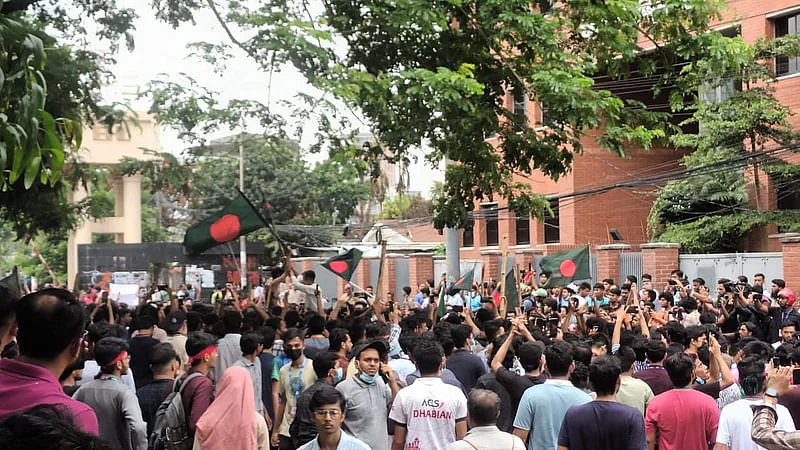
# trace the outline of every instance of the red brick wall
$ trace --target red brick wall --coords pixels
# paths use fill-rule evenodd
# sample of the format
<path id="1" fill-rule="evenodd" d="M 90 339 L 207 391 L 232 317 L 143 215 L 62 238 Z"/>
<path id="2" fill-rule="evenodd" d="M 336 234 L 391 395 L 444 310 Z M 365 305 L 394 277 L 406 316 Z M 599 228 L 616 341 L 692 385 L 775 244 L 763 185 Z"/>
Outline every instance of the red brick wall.
<path id="1" fill-rule="evenodd" d="M 409 255 L 409 284 L 412 288 L 412 292 L 416 292 L 420 284 L 421 284 L 430 278 L 436 279 L 433 276 L 433 255 L 429 253 L 417 253 Z"/>
<path id="2" fill-rule="evenodd" d="M 800 234 L 794 234 L 793 236 L 787 237 L 782 240 L 783 263 L 783 277 L 786 282 L 787 287 L 797 293 L 800 289 Z"/>
<path id="3" fill-rule="evenodd" d="M 662 286 L 669 280 L 671 271 L 679 268 L 679 244 L 653 243 L 651 244 L 644 244 L 641 246 L 643 265 L 643 272 L 651 274 L 653 277 L 652 282 L 657 286 Z"/>
<path id="4" fill-rule="evenodd" d="M 597 255 L 597 271 L 598 279 L 595 281 L 599 282 L 606 278 L 610 278 L 619 283 L 619 256 L 622 251 L 631 251 L 631 245 L 611 245 L 599 246 L 594 250 Z"/>

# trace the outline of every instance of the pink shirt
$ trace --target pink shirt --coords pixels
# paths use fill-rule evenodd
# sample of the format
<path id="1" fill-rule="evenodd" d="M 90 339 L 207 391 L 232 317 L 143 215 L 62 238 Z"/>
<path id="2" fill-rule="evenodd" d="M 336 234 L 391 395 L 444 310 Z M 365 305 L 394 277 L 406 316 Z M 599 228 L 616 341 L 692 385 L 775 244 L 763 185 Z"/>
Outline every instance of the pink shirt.
<path id="1" fill-rule="evenodd" d="M 0 422 L 11 414 L 29 409 L 40 404 L 54 404 L 63 405 L 71 412 L 78 426 L 85 432 L 98 435 L 98 423 L 95 413 L 88 405 L 72 399 L 64 393 L 60 384 L 53 374 L 42 367 L 10 359 L 1 359 L 0 364 L 0 416 Z"/>
<path id="2" fill-rule="evenodd" d="M 715 443 L 720 414 L 716 401 L 708 395 L 692 389 L 672 389 L 656 396 L 651 400 L 647 407 L 645 419 L 646 434 L 656 433 L 660 450 L 707 450 L 710 443 Z"/>

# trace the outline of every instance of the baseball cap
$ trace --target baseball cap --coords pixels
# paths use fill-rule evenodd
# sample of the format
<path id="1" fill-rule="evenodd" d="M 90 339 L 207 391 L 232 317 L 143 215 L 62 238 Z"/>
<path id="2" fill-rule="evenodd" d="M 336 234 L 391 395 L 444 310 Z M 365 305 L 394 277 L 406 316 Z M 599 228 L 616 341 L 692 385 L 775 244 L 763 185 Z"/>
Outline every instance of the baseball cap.
<path id="1" fill-rule="evenodd" d="M 165 326 L 165 331 L 168 333 L 174 333 L 178 331 L 186 320 L 186 313 L 181 310 L 177 310 L 169 313 L 167 317 L 167 322 Z"/>
<path id="2" fill-rule="evenodd" d="M 534 296 L 537 297 L 547 297 L 547 291 L 541 287 L 534 292 Z"/>
<path id="3" fill-rule="evenodd" d="M 574 283 L 570 283 L 570 284 L 566 286 L 566 289 L 571 291 L 572 293 L 576 293 L 578 292 L 578 288 Z"/>
<path id="4" fill-rule="evenodd" d="M 534 304 L 530 299 L 526 299 L 523 303 L 523 308 L 524 312 L 527 312 L 533 309 L 534 308 Z"/>
<path id="5" fill-rule="evenodd" d="M 382 339 L 374 339 L 356 347 L 355 351 L 353 353 L 353 358 L 358 359 L 360 353 L 367 349 L 373 348 L 377 350 L 381 359 L 382 359 L 388 354 L 389 350 L 388 344 Z"/>

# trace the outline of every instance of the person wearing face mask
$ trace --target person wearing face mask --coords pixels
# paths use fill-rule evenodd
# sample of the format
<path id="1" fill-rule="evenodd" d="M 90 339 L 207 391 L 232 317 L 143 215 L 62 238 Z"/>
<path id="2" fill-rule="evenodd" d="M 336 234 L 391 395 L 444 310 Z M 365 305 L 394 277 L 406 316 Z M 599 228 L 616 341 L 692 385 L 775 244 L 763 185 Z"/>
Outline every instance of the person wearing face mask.
<path id="1" fill-rule="evenodd" d="M 389 350 L 386 342 L 382 339 L 374 339 L 358 347 L 354 354 L 357 375 L 340 383 L 336 388 L 346 398 L 344 429 L 352 436 L 367 444 L 374 450 L 389 450 L 387 422 L 389 410 L 393 400 L 399 390 L 399 386 L 389 365 L 384 363 Z"/>
<path id="2" fill-rule="evenodd" d="M 291 362 L 286 364 L 279 369 L 278 389 L 273 392 L 273 399 L 277 400 L 275 408 L 275 422 L 272 430 L 271 441 L 272 447 L 282 449 L 294 449 L 289 430 L 297 412 L 297 400 L 301 393 L 312 385 L 317 379 L 313 361 L 302 354 L 305 348 L 303 332 L 296 328 L 289 328 L 284 335 L 284 352 Z"/>
<path id="3" fill-rule="evenodd" d="M 467 392 L 474 387 L 478 379 L 487 372 L 486 367 L 482 360 L 477 356 L 473 354 L 473 347 L 475 342 L 472 332 L 472 328 L 468 325 L 462 324 L 456 326 L 451 329 L 451 335 L 454 343 L 455 349 L 447 359 L 446 368 L 451 370 Z"/>
<path id="4" fill-rule="evenodd" d="M 318 430 L 315 424 L 313 413 L 311 407 L 311 399 L 315 393 L 325 388 L 337 385 L 343 379 L 343 370 L 339 362 L 338 354 L 331 352 L 324 352 L 318 354 L 313 361 L 314 372 L 317 377 L 317 381 L 300 394 L 297 400 L 297 413 L 289 429 L 292 441 L 295 447 L 299 447 L 311 441 L 317 436 Z"/>

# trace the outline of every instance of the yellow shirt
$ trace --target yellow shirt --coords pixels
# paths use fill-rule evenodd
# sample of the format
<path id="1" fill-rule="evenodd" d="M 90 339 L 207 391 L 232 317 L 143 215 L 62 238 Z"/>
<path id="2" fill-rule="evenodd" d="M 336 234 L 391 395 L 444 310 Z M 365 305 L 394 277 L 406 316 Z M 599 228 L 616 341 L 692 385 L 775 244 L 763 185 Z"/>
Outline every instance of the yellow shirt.
<path id="1" fill-rule="evenodd" d="M 294 418 L 297 401 L 296 393 L 298 389 L 298 377 L 301 377 L 299 391 L 302 392 L 313 384 L 317 379 L 313 366 L 313 360 L 304 357 L 304 366 L 296 368 L 292 367 L 290 362 L 282 366 L 279 372 L 279 394 L 282 400 L 285 404 L 284 412 L 279 431 L 279 434 L 286 437 L 290 437 L 289 428 Z"/>

